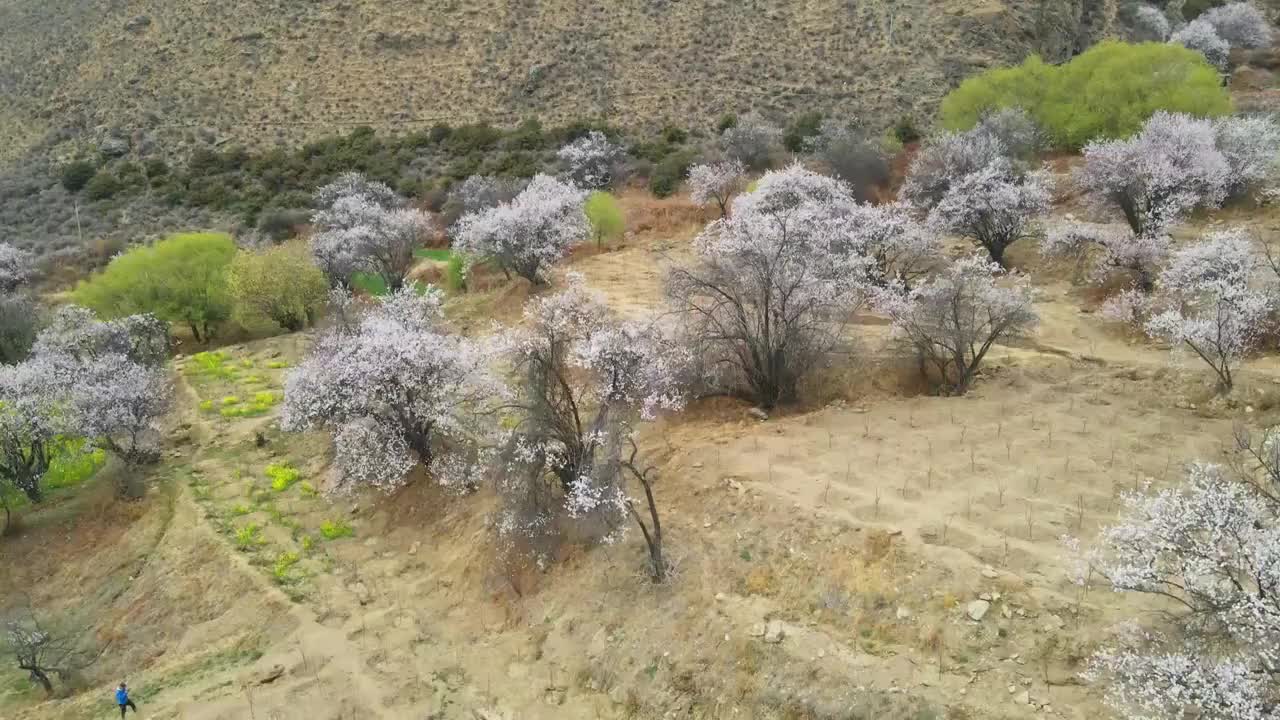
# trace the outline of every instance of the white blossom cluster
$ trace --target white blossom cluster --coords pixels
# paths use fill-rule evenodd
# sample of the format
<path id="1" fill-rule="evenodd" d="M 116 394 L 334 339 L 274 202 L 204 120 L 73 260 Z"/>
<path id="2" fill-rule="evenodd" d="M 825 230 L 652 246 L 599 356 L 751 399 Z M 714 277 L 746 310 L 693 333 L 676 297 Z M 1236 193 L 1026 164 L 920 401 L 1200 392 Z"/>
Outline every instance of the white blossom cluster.
<path id="1" fill-rule="evenodd" d="M 1130 27 L 1134 40 L 1138 42 L 1164 42 L 1168 40 L 1172 29 L 1170 21 L 1164 12 L 1151 5 L 1143 4 L 1134 8 Z"/>
<path id="2" fill-rule="evenodd" d="M 1264 187 L 1280 180 L 1280 127 L 1274 119 L 1266 116 L 1253 116 L 1231 115 L 1215 121 L 1216 146 L 1226 160 L 1229 170 L 1226 182 L 1226 190 L 1229 195 L 1238 196 L 1253 188 Z"/>
<path id="3" fill-rule="evenodd" d="M 1151 292 L 1160 268 L 1168 256 L 1170 240 L 1166 234 L 1134 235 L 1131 231 L 1107 225 L 1071 221 L 1055 225 L 1049 228 L 1040 244 L 1040 252 L 1044 257 L 1071 260 L 1085 270 L 1084 274 L 1090 281 L 1100 284 L 1104 282 L 1116 271 L 1129 273 L 1136 287 L 1146 293 Z M 1094 261 L 1090 263 L 1091 251 L 1095 248 L 1101 251 L 1092 256 Z"/>
<path id="4" fill-rule="evenodd" d="M 610 141 L 604 133 L 594 130 L 562 147 L 557 153 L 557 157 L 564 169 L 565 175 L 569 182 L 579 187 L 592 190 L 610 187 L 617 181 L 626 153 L 623 147 Z"/>
<path id="5" fill-rule="evenodd" d="M 1169 42 L 1178 44 L 1202 54 L 1209 63 L 1220 70 L 1225 70 L 1227 66 L 1230 44 L 1218 34 L 1217 29 L 1205 19 L 1197 18 L 1174 32 L 1171 36 Z"/>
<path id="6" fill-rule="evenodd" d="M 454 231 L 454 248 L 469 255 L 472 261 L 491 260 L 507 273 L 513 273 L 536 283 L 545 281 L 545 275 L 550 266 L 563 257 L 573 245 L 584 240 L 591 231 L 582 207 L 587 196 L 585 191 L 546 175 L 538 175 L 532 179 L 527 187 L 511 201 L 483 211 L 466 215 L 459 220 Z"/>
<path id="7" fill-rule="evenodd" d="M 456 204 L 462 215 L 483 211 L 509 201 L 523 189 L 523 183 L 517 180 L 486 175 L 471 175 L 450 190 L 450 200 Z"/>
<path id="8" fill-rule="evenodd" d="M 696 206 L 705 207 L 714 202 L 719 209 L 722 218 L 728 214 L 729 204 L 733 195 L 741 189 L 746 176 L 746 168 L 738 159 L 692 165 L 688 171 L 688 182 L 690 189 L 690 199 Z"/>
<path id="9" fill-rule="evenodd" d="M 994 343 L 1026 335 L 1039 323 L 1033 306 L 1034 292 L 1025 276 L 1014 276 L 1000 283 L 1001 266 L 976 255 L 956 261 L 933 277 L 908 291 L 900 285 L 893 285 L 876 293 L 876 306 L 891 319 L 894 335 L 905 340 L 921 359 L 939 373 L 943 388 L 952 394 L 962 394 L 967 391 L 981 362 Z"/>
<path id="10" fill-rule="evenodd" d="M 7 243 L 0 243 L 0 293 L 12 293 L 29 282 L 35 274 L 34 257 L 28 252 Z"/>
<path id="11" fill-rule="evenodd" d="M 757 115 L 749 114 L 738 119 L 736 123 L 722 132 L 720 139 L 721 149 L 727 158 L 741 162 L 749 169 L 760 170 L 769 166 L 782 134 L 780 129 Z"/>
<path id="12" fill-rule="evenodd" d="M 1214 28 L 1216 34 L 1231 46 L 1252 49 L 1269 47 L 1272 43 L 1273 35 L 1270 24 L 1260 10 L 1251 2 L 1231 2 L 1226 4 L 1210 8 L 1203 13 L 1197 20 L 1203 20 Z"/>
<path id="13" fill-rule="evenodd" d="M 1230 476 L 1220 465 L 1191 464 L 1185 486 L 1152 492 L 1148 489 L 1123 495 L 1121 520 L 1101 533 L 1096 547 L 1087 556 L 1092 570 L 1106 579 L 1116 592 L 1136 592 L 1164 598 L 1174 606 L 1169 636 L 1131 626 L 1110 646 L 1104 647 L 1091 659 L 1086 679 L 1107 681 L 1107 702 L 1126 717 L 1171 720 L 1194 717 L 1216 720 L 1261 720 L 1274 717 L 1274 678 L 1280 654 L 1280 538 L 1276 501 L 1269 486 Z"/>
<path id="14" fill-rule="evenodd" d="M 908 287 L 918 279 L 939 266 L 944 260 L 942 243 L 938 234 L 914 217 L 913 208 L 905 203 L 896 202 L 878 205 L 860 204 L 851 209 L 852 245 L 856 252 L 869 258 L 874 262 L 872 281 L 879 286 L 898 281 Z"/>
<path id="15" fill-rule="evenodd" d="M 358 174 L 350 173 L 316 192 L 317 209 L 311 219 L 316 228 L 311 240 L 311 250 L 317 262 L 334 283 L 345 284 L 353 273 L 361 271 L 377 274 L 393 290 L 401 288 L 414 262 L 414 251 L 433 229 L 428 214 L 405 206 L 403 200 L 383 184 L 368 181 Z"/>
<path id="16" fill-rule="evenodd" d="M 405 484 L 409 470 L 422 465 L 442 485 L 460 488 L 474 487 L 480 469 L 475 457 L 477 442 L 491 425 L 483 413 L 489 403 L 503 398 L 506 389 L 488 369 L 494 353 L 489 345 L 445 333 L 439 325 L 439 298 L 433 293 L 422 295 L 406 288 L 388 296 L 347 330 L 336 329 L 318 339 L 310 356 L 288 375 L 281 425 L 291 431 L 328 430 L 333 434 L 337 450 L 336 459 L 341 475 L 332 490 L 341 492 L 365 485 L 388 491 Z"/>

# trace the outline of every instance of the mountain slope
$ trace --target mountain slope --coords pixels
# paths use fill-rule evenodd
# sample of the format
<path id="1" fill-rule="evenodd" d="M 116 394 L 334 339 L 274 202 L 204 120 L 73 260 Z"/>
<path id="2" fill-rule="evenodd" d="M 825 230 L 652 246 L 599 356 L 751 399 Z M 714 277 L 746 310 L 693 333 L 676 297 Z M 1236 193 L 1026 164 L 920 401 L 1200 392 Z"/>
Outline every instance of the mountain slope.
<path id="1" fill-rule="evenodd" d="M 1115 0 L 746 0 L 439 0 L 321 0 L 305 3 L 271 0 L 0 0 L 0 154 L 13 156 L 57 128 L 145 130 L 165 136 L 197 132 L 259 143 L 312 137 L 363 123 L 386 128 L 484 120 L 503 123 L 534 115 L 550 121 L 601 115 L 624 125 L 657 123 L 708 124 L 725 110 L 787 112 L 812 109 L 840 112 L 870 125 L 885 125 L 904 113 L 927 114 L 944 91 L 976 68 L 1019 60 L 1032 51 L 1059 59 L 1108 30 L 1115 18 Z"/>

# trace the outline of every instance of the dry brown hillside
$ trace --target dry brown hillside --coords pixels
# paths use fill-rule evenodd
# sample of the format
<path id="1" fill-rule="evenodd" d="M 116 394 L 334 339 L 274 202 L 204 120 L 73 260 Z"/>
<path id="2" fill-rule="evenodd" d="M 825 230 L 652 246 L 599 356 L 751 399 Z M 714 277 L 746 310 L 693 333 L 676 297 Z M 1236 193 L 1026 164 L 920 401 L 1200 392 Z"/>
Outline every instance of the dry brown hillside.
<path id="1" fill-rule="evenodd" d="M 363 123 L 385 128 L 475 120 L 505 122 L 536 114 L 546 121 L 599 115 L 625 125 L 672 120 L 691 124 L 708 123 L 725 110 L 822 110 L 846 113 L 867 124 L 887 124 L 904 113 L 929 114 L 944 91 L 978 68 L 1017 61 L 1034 51 L 1056 60 L 1096 39 L 1114 24 L 1116 0 L 438 0 L 320 0 L 305 3 L 283 0 L 0 0 L 0 156 L 12 156 L 57 128 L 91 129 L 97 126 L 204 133 L 256 143 L 312 137 Z"/>

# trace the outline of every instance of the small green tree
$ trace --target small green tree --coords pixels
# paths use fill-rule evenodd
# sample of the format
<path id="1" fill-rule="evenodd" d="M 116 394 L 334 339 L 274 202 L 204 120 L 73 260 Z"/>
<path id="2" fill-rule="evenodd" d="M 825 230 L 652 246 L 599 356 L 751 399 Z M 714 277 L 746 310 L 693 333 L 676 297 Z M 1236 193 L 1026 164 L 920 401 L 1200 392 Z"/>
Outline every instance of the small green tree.
<path id="1" fill-rule="evenodd" d="M 86 186 L 97 170 L 94 164 L 86 160 L 75 160 L 64 165 L 61 170 L 61 183 L 68 192 L 77 193 Z"/>
<path id="2" fill-rule="evenodd" d="M 596 191 L 589 196 L 585 204 L 584 210 L 591 226 L 592 234 L 598 247 L 602 247 L 604 240 L 613 240 L 621 237 L 625 229 L 625 221 L 616 197 L 606 192 Z"/>
<path id="3" fill-rule="evenodd" d="M 232 304 L 227 288 L 227 268 L 237 251 L 230 236 L 222 233 L 192 233 L 175 235 L 153 245 L 134 248 L 115 258 L 103 271 L 80 283 L 74 292 L 74 300 L 108 319 L 150 312 L 165 321 L 187 325 L 198 342 L 208 340 L 220 324 L 231 316 Z"/>
<path id="4" fill-rule="evenodd" d="M 327 300 L 328 281 L 312 260 L 309 250 L 303 243 L 295 241 L 267 248 L 257 252 L 241 251 L 235 255 L 228 269 L 228 288 L 235 306 L 235 314 L 242 324 L 251 325 L 272 322 L 287 331 L 294 332 L 314 323 L 317 313 Z"/>

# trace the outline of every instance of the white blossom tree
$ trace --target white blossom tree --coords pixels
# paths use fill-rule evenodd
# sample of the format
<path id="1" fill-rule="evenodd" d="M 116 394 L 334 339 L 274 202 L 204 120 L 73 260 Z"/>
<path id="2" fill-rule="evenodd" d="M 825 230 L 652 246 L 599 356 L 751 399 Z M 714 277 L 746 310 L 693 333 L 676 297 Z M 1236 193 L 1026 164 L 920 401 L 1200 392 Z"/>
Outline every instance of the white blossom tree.
<path id="1" fill-rule="evenodd" d="M 579 187 L 591 190 L 604 189 L 612 186 L 620 179 L 626 156 L 625 148 L 610 141 L 604 133 L 594 130 L 564 145 L 557 153 L 557 157 L 569 182 Z"/>
<path id="2" fill-rule="evenodd" d="M 1220 37 L 1214 25 L 1203 19 L 1198 18 L 1174 32 L 1170 38 L 1170 42 L 1178 44 L 1202 54 L 1209 63 L 1220 70 L 1226 69 L 1230 47 L 1228 41 Z"/>
<path id="3" fill-rule="evenodd" d="M 171 338 L 168 325 L 151 314 L 134 315 L 110 321 L 100 321 L 91 310 L 76 305 L 64 305 L 54 312 L 47 325 L 39 334 L 32 347 L 32 354 L 68 360 L 83 364 L 107 355 L 123 355 L 130 361 L 146 367 L 158 367 L 168 361 L 171 350 Z"/>
<path id="4" fill-rule="evenodd" d="M 485 175 L 471 175 L 462 182 L 452 187 L 442 212 L 446 226 L 450 227 L 463 215 L 484 211 L 510 201 L 525 187 L 525 181 L 519 179 L 507 178 Z"/>
<path id="5" fill-rule="evenodd" d="M 1272 32 L 1270 24 L 1261 11 L 1250 2 L 1233 2 L 1206 10 L 1197 20 L 1202 20 L 1214 28 L 1218 36 L 1232 47 L 1238 47 L 1252 49 L 1269 47 L 1272 42 Z"/>
<path id="6" fill-rule="evenodd" d="M 1020 107 L 1002 107 L 985 113 L 972 131 L 977 134 L 984 134 L 998 140 L 1008 156 L 1020 159 L 1031 159 L 1044 149 L 1046 144 L 1045 135 L 1028 112 Z"/>
<path id="7" fill-rule="evenodd" d="M 331 202 L 322 206 L 313 214 L 312 221 L 316 229 L 311 239 L 312 254 L 333 283 L 346 284 L 354 272 L 363 271 L 379 276 L 390 290 L 395 291 L 402 287 L 415 262 L 414 250 L 420 246 L 432 230 L 432 223 L 428 215 L 420 210 L 404 207 L 402 201 L 393 194 L 390 199 L 381 191 L 360 192 L 361 185 L 335 190 L 329 185 L 317 192 L 317 198 L 333 197 Z"/>
<path id="8" fill-rule="evenodd" d="M 1211 121 L 1159 111 L 1149 119 L 1140 132 L 1125 140 L 1098 140 L 1089 143 L 1083 150 L 1084 163 L 1075 176 L 1077 184 L 1091 202 L 1102 210 L 1119 211 L 1135 236 L 1152 237 L 1164 234 L 1196 207 L 1217 207 L 1225 199 L 1230 169 L 1227 160 L 1217 148 L 1214 127 Z"/>
<path id="9" fill-rule="evenodd" d="M 665 574 L 660 523 L 650 481 L 652 470 L 638 466 L 638 449 L 631 439 L 634 423 L 683 406 L 684 353 L 651 321 L 620 322 L 611 318 L 602 298 L 586 289 L 581 276 L 570 276 L 568 288 L 553 296 L 533 300 L 526 306 L 524 326 L 510 338 L 515 368 L 524 377 L 520 392 L 512 404 L 518 415 L 499 468 L 499 486 L 505 505 L 499 527 L 508 542 L 539 546 L 549 539 L 562 515 L 596 522 L 596 535 L 612 540 L 630 514 L 645 535 L 653 578 L 660 581 Z M 643 487 L 649 523 L 645 522 L 626 488 L 632 479 Z"/>
<path id="10" fill-rule="evenodd" d="M 1093 573 L 1105 579 L 1115 591 L 1136 593 L 1163 600 L 1169 609 L 1156 628 L 1131 625 L 1115 642 L 1100 649 L 1091 659 L 1085 678 L 1106 683 L 1106 702 L 1125 717 L 1164 720 L 1198 717 L 1207 720 L 1262 720 L 1275 717 L 1276 677 L 1280 631 L 1280 528 L 1277 524 L 1277 494 L 1280 463 L 1274 431 L 1269 431 L 1256 445 L 1246 432 L 1237 433 L 1238 447 L 1255 464 L 1242 464 L 1235 474 L 1218 465 L 1198 463 L 1189 466 L 1185 486 L 1155 491 L 1144 489 L 1123 494 L 1120 522 L 1103 530 L 1087 558 Z"/>
<path id="11" fill-rule="evenodd" d="M 890 170 L 887 158 L 882 150 L 851 125 L 826 119 L 821 125 L 818 134 L 806 140 L 806 150 L 814 156 L 828 173 L 846 183 L 856 199 L 862 202 L 869 202 L 875 199 L 878 189 L 888 185 L 890 178 Z"/>
<path id="12" fill-rule="evenodd" d="M 913 160 L 901 191 L 902 198 L 923 211 L 929 211 L 944 199 L 953 184 L 962 178 L 986 168 L 994 162 L 1008 156 L 1008 150 L 1002 141 L 992 133 L 970 131 L 962 133 L 949 132 L 932 139 L 923 145 Z"/>
<path id="13" fill-rule="evenodd" d="M 11 293 L 30 282 L 36 273 L 34 258 L 30 253 L 7 243 L 0 242 L 0 293 Z"/>
<path id="14" fill-rule="evenodd" d="M 1163 11 L 1151 5 L 1141 4 L 1133 9 L 1130 21 L 1130 31 L 1135 42 L 1164 42 L 1168 40 L 1172 30 L 1170 21 Z"/>
<path id="15" fill-rule="evenodd" d="M 1228 194 L 1238 196 L 1254 189 L 1262 189 L 1280 178 L 1280 127 L 1275 120 L 1265 116 L 1233 116 L 1218 119 L 1215 124 L 1216 145 L 1226 161 L 1229 169 L 1226 185 Z"/>
<path id="16" fill-rule="evenodd" d="M 749 114 L 738 119 L 736 123 L 722 132 L 720 139 L 720 145 L 725 157 L 742 163 L 751 170 L 759 171 L 767 169 L 771 166 L 781 138 L 782 130 L 755 114 Z"/>
<path id="17" fill-rule="evenodd" d="M 1160 278 L 1160 289 L 1169 299 L 1170 308 L 1151 317 L 1145 326 L 1149 335 L 1172 344 L 1174 350 L 1189 350 L 1212 368 L 1217 376 L 1219 389 L 1225 393 L 1232 389 L 1234 367 L 1257 348 L 1265 331 L 1271 306 L 1268 294 L 1254 288 L 1259 261 L 1249 237 L 1240 230 L 1210 233 L 1203 241 L 1175 253 Z"/>
<path id="18" fill-rule="evenodd" d="M 904 203 L 888 203 L 880 205 L 859 205 L 851 210 L 852 243 L 857 252 L 874 260 L 873 281 L 880 286 L 897 282 L 908 288 L 918 279 L 931 271 L 943 261 L 943 248 L 939 236 L 928 227 L 914 218 L 911 206 Z"/>
<path id="19" fill-rule="evenodd" d="M 1039 231 L 1039 219 L 1048 213 L 1050 202 L 1050 179 L 1046 172 L 1020 173 L 1009 159 L 999 158 L 977 171 L 963 176 L 953 182 L 943 197 L 929 212 L 928 223 L 935 232 L 957 234 L 974 240 L 990 254 L 990 258 L 1002 266 L 1006 265 L 1005 252 L 1009 246 L 1022 239 L 1036 236 Z"/>
<path id="20" fill-rule="evenodd" d="M 668 280 L 668 294 L 684 324 L 694 356 L 706 364 L 708 381 L 721 391 L 742 395 L 767 408 L 795 399 L 798 382 L 838 344 L 841 326 L 865 301 L 874 261 L 860 253 L 855 241 L 855 201 L 842 183 L 795 165 L 763 176 L 754 191 L 735 198 L 730 216 L 710 224 L 694 243 L 698 258 L 694 265 L 673 267 Z"/>
<path id="21" fill-rule="evenodd" d="M 75 435 L 75 419 L 67 407 L 68 390 L 76 381 L 76 365 L 45 355 L 35 355 L 18 364 L 0 366 L 0 480 L 26 495 L 33 503 L 43 500 L 42 480 L 48 470 L 57 437 Z"/>
<path id="22" fill-rule="evenodd" d="M 144 491 L 139 474 L 141 466 L 159 461 L 161 434 L 159 422 L 172 408 L 174 393 L 167 369 L 141 365 L 120 354 L 106 354 L 77 367 L 77 382 L 70 388 L 69 409 L 74 414 L 78 434 L 104 446 L 124 462 L 123 475 L 118 476 L 117 491 L 121 497 L 132 498 L 140 497 Z"/>
<path id="23" fill-rule="evenodd" d="M 371 180 L 360 172 L 348 172 L 340 175 L 333 181 L 317 189 L 313 196 L 313 204 L 319 210 L 330 208 L 338 199 L 346 197 L 361 197 L 371 203 L 387 208 L 396 208 L 404 205 L 404 200 L 387 185 L 379 181 Z"/>
<path id="24" fill-rule="evenodd" d="M 999 282 L 1000 266 L 976 255 L 956 261 L 936 276 L 908 291 L 900 286 L 892 286 L 877 293 L 877 307 L 890 318 L 895 336 L 901 338 L 915 352 L 923 373 L 935 372 L 940 391 L 959 396 L 969 390 L 979 366 L 995 342 L 1026 336 L 1039 322 L 1033 306 L 1033 292 L 1025 277 L 1018 276 Z"/>
<path id="25" fill-rule="evenodd" d="M 688 174 L 691 201 L 700 207 L 705 207 L 714 202 L 720 212 L 720 216 L 724 217 L 728 214 L 730 202 L 734 194 L 741 190 L 746 176 L 745 166 L 737 159 L 717 162 L 697 164 L 689 167 Z"/>
<path id="26" fill-rule="evenodd" d="M 281 427 L 291 431 L 328 430 L 334 438 L 336 462 L 340 475 L 332 490 L 337 493 L 368 485 L 388 492 L 407 483 L 409 471 L 421 465 L 443 486 L 467 489 L 475 486 L 481 463 L 482 439 L 488 430 L 487 404 L 504 396 L 505 388 L 488 369 L 494 350 L 483 343 L 445 333 L 440 326 L 439 298 L 433 293 L 422 295 L 406 288 L 384 298 L 346 332 L 337 328 L 320 337 L 308 358 L 290 373 L 286 381 Z"/>
<path id="27" fill-rule="evenodd" d="M 545 282 L 547 270 L 567 253 L 571 246 L 586 239 L 591 231 L 583 207 L 586 197 L 585 191 L 545 175 L 537 175 L 513 201 L 484 211 L 463 216 L 456 225 L 454 236 L 454 249 L 467 253 L 474 261 L 490 259 L 509 276 L 514 273 L 536 284 Z"/>

